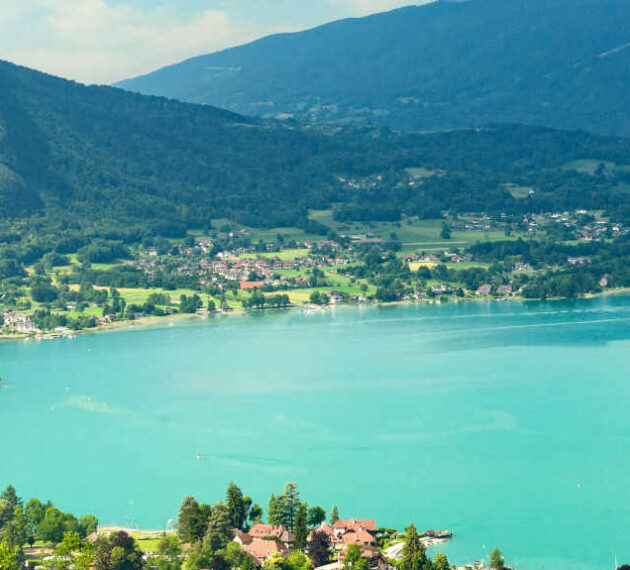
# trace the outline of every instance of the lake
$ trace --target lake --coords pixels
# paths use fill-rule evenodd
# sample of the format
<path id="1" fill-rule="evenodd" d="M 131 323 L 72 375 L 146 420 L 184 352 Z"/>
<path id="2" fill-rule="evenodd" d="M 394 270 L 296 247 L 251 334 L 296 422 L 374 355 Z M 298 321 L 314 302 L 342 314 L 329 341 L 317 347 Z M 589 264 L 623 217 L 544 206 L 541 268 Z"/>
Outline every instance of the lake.
<path id="1" fill-rule="evenodd" d="M 445 304 L 437 306 L 340 307 L 309 315 L 296 310 L 187 321 L 59 340 L 0 343 L 0 374 L 8 386 L 0 392 L 2 446 L 0 456 L 0 485 L 14 484 L 23 497 L 38 496 L 78 515 L 92 511 L 101 522 L 163 529 L 185 495 L 216 503 L 232 479 L 266 509 L 270 492 L 282 492 L 284 481 L 297 481 L 303 499 L 329 509 L 337 503 L 341 517 L 375 518 L 380 526 L 403 527 L 413 520 L 420 529 L 453 529 L 456 538 L 443 549 L 457 563 L 483 558 L 497 544 L 519 569 L 609 569 L 615 557 L 630 563 L 630 296 L 613 296 L 570 302 Z"/>

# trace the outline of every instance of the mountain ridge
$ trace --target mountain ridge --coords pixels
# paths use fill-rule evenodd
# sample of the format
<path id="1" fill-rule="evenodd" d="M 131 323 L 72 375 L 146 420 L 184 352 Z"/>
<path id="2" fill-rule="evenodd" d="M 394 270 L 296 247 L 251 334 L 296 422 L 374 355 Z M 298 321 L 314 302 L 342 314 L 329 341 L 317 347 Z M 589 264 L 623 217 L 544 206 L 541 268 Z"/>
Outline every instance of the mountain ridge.
<path id="1" fill-rule="evenodd" d="M 245 45 L 196 57 L 140 77 L 119 82 L 117 86 L 148 94 L 157 94 L 197 103 L 214 104 L 240 113 L 270 117 L 292 116 L 303 121 L 362 122 L 409 130 L 453 128 L 500 122 L 534 124 L 563 129 L 581 129 L 604 134 L 630 135 L 630 107 L 624 95 L 630 64 L 630 50 L 614 50 L 630 41 L 630 4 L 618 0 L 473 0 L 464 3 L 440 2 L 403 8 L 371 16 L 336 21 L 303 32 L 273 35 Z M 612 51 L 608 58 L 600 55 Z"/>

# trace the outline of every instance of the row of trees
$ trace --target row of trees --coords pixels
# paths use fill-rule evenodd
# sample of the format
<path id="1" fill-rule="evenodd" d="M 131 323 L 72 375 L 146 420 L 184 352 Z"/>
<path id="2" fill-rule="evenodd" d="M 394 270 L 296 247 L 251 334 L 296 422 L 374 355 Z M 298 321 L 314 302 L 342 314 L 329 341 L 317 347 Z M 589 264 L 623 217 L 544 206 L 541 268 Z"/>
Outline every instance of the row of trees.
<path id="1" fill-rule="evenodd" d="M 12 570 L 19 567 L 24 561 L 23 548 L 26 544 L 32 545 L 37 539 L 54 544 L 63 542 L 65 536 L 70 534 L 82 539 L 95 531 L 98 525 L 97 519 L 92 515 L 87 515 L 77 518 L 73 514 L 63 512 L 54 506 L 50 501 L 43 503 L 38 499 L 32 498 L 25 505 L 13 486 L 9 485 L 0 496 L 0 569 L 5 570 Z"/>

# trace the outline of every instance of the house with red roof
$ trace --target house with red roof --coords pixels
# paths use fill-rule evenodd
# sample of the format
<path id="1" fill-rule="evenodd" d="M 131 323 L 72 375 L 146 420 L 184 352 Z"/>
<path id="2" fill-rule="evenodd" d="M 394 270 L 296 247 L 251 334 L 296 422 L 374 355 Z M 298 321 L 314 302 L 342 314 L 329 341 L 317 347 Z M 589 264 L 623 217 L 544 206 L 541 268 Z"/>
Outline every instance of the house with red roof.
<path id="1" fill-rule="evenodd" d="M 289 552 L 289 548 L 279 540 L 257 538 L 253 538 L 249 544 L 242 545 L 243 551 L 251 555 L 258 563 L 262 563 L 273 555 L 277 553 L 281 554 L 283 556 L 288 556 Z"/>
<path id="2" fill-rule="evenodd" d="M 347 520 L 339 520 L 331 527 L 328 523 L 323 523 L 314 531 L 323 532 L 330 537 L 332 545 L 337 549 L 341 549 L 350 544 L 358 544 L 362 546 L 372 546 L 376 545 L 375 536 L 377 528 L 376 521 L 369 519 L 351 519 Z"/>

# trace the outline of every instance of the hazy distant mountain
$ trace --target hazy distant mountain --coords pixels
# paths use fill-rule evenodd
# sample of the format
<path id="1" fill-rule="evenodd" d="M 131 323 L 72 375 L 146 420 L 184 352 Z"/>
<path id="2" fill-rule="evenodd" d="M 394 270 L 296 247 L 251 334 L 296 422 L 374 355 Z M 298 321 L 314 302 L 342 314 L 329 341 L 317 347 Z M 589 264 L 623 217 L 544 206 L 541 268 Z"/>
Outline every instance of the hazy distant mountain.
<path id="1" fill-rule="evenodd" d="M 212 107 L 147 96 L 108 87 L 88 87 L 0 61 L 0 230 L 7 217 L 37 215 L 29 223 L 53 220 L 56 228 L 99 226 L 98 235 L 119 235 L 123 231 L 181 235 L 187 227 L 206 227 L 211 218 L 229 218 L 254 226 L 297 225 L 317 230 L 308 219 L 309 210 L 334 207 L 337 220 L 399 220 L 402 215 L 436 217 L 443 211 L 479 211 L 520 214 L 532 211 L 554 211 L 581 207 L 612 212 L 620 219 L 630 219 L 630 140 L 516 125 L 500 125 L 427 134 L 413 134 L 368 127 L 300 127 L 290 122 L 251 119 Z M 605 161 L 596 176 L 570 167 L 577 160 L 596 166 Z M 532 188 L 523 195 L 515 195 L 511 188 Z"/>
<path id="2" fill-rule="evenodd" d="M 360 19 L 343 20 L 300 33 L 271 36 L 244 46 L 197 58 L 118 84 L 127 89 L 199 103 L 211 104 L 249 115 L 278 116 L 289 114 L 305 120 L 366 121 L 402 129 L 432 129 L 478 125 L 490 122 L 513 122 L 630 135 L 630 2 L 626 0 L 472 0 L 468 2 L 440 2 L 401 9 Z"/>

